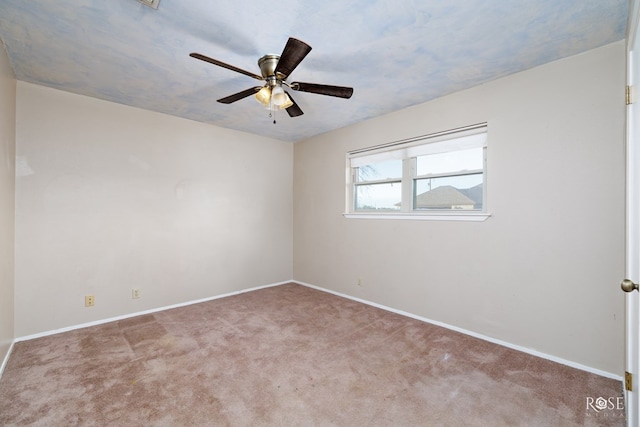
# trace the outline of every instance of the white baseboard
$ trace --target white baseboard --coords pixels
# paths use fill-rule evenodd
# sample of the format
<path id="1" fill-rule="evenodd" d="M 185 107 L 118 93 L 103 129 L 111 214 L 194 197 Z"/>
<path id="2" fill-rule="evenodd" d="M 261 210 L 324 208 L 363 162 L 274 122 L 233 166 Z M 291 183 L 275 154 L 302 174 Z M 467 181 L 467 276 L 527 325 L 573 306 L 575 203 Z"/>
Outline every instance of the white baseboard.
<path id="1" fill-rule="evenodd" d="M 112 322 L 138 316 L 190 305 L 205 302 L 230 296 L 236 295 L 261 289 L 278 286 L 289 283 L 293 283 L 293 281 L 286 281 L 255 287 L 209 297 L 161 307 L 114 317 L 99 320 L 43 332 L 15 338 L 15 342 L 24 341 L 57 334 L 70 331 Z"/>
<path id="2" fill-rule="evenodd" d="M 8 350 L 0 366 L 0 379 L 9 360 L 11 354 L 13 350 L 16 340 L 13 340 L 10 345 Z"/>
<path id="3" fill-rule="evenodd" d="M 623 382 L 623 376 L 604 371 L 565 359 L 561 358 L 508 342 L 461 328 L 410 313 L 359 298 L 303 282 L 294 280 L 291 282 L 307 287 L 332 294 L 372 306 L 421 321 L 455 331 L 519 351 L 538 357 L 549 360 L 581 370 L 605 377 Z"/>
<path id="4" fill-rule="evenodd" d="M 58 329 L 16 338 L 12 344 L 6 356 L 0 369 L 1 374 L 8 360 L 15 342 L 24 341 L 102 324 L 160 311 L 181 307 L 244 293 L 266 288 L 278 286 L 289 283 L 294 283 L 362 303 L 401 315 L 438 326 L 468 335 L 541 358 L 549 360 L 581 370 L 622 382 L 623 376 L 608 372 L 555 356 L 478 333 L 424 317 L 359 298 L 296 280 L 290 280 L 241 290 L 206 298 L 195 300 L 114 317 Z"/>

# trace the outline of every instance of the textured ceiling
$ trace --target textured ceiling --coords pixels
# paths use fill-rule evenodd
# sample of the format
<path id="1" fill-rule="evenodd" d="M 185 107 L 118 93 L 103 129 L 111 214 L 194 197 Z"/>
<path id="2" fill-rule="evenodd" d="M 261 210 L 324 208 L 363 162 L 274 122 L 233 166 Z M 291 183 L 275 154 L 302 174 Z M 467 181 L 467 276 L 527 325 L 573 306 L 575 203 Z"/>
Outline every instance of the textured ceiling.
<path id="1" fill-rule="evenodd" d="M 4 41 L 17 79 L 37 84 L 286 141 L 296 141 L 426 101 L 520 71 L 623 39 L 625 35 L 628 0 L 350 0 L 294 0 L 266 3 L 253 0 L 231 1 L 161 0 L 157 11 L 132 0 L 0 0 L 0 38 Z M 350 100 L 293 91 L 292 95 L 305 114 L 294 119 L 279 111 L 275 126 L 266 111 L 252 96 L 227 106 L 215 100 L 260 84 L 253 78 L 188 57 L 195 51 L 260 75 L 256 60 L 264 54 L 280 54 L 289 36 L 303 40 L 314 48 L 287 80 L 354 87 L 354 95 Z"/>

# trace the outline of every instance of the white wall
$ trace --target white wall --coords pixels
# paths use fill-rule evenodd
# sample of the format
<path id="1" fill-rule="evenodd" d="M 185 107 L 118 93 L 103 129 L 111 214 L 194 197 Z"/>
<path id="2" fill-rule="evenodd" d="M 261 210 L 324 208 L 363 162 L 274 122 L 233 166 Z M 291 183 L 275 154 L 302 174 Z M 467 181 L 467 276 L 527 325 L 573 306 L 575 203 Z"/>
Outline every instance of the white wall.
<path id="1" fill-rule="evenodd" d="M 294 279 L 367 300 L 618 375 L 623 372 L 623 297 L 618 284 L 624 274 L 624 42 L 620 42 L 391 114 L 313 138 L 295 145 L 294 188 Z M 491 217 L 485 222 L 453 222 L 347 219 L 343 217 L 345 193 L 345 153 L 350 150 L 487 121 L 489 126 L 487 197 Z M 362 277 L 362 288 L 355 284 Z"/>
<path id="2" fill-rule="evenodd" d="M 293 148 L 290 144 L 21 82 L 17 84 L 16 281 L 16 336 L 22 336 L 288 280 L 292 278 L 292 174 Z M 84 308 L 84 295 L 95 294 L 96 307 Z M 142 297 L 133 301 L 131 290 L 139 287 Z"/>
<path id="3" fill-rule="evenodd" d="M 5 358 L 14 338 L 14 238 L 15 162 L 16 82 L 9 60 L 2 42 L 0 40 L 0 365 Z"/>

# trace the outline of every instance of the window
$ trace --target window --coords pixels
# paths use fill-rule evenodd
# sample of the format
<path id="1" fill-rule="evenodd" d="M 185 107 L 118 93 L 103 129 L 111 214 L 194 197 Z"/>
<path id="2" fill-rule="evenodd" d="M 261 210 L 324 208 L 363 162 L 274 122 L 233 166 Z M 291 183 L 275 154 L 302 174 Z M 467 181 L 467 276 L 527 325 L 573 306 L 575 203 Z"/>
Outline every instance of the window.
<path id="1" fill-rule="evenodd" d="M 347 158 L 348 172 L 347 217 L 407 218 L 418 219 L 486 219 L 486 144 L 487 128 L 485 123 L 464 128 L 392 143 L 348 153 Z"/>
<path id="2" fill-rule="evenodd" d="M 403 161 L 400 159 L 395 159 L 374 163 L 370 163 L 355 167 L 354 208 L 357 211 L 368 210 L 399 210 L 402 198 L 401 189 L 403 170 Z"/>

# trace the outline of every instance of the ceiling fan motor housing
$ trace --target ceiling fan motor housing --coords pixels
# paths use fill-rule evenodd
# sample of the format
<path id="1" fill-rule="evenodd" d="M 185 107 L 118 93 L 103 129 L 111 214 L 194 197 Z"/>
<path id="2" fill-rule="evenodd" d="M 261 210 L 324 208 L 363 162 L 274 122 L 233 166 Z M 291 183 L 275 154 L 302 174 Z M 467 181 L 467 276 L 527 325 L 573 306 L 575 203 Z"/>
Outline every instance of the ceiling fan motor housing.
<path id="1" fill-rule="evenodd" d="M 277 55 L 265 55 L 258 60 L 258 65 L 261 71 L 262 76 L 272 85 L 275 83 L 276 77 L 275 69 L 281 56 Z M 283 80 L 285 76 L 278 76 L 277 80 Z M 273 79 L 273 84 L 271 82 Z"/>

